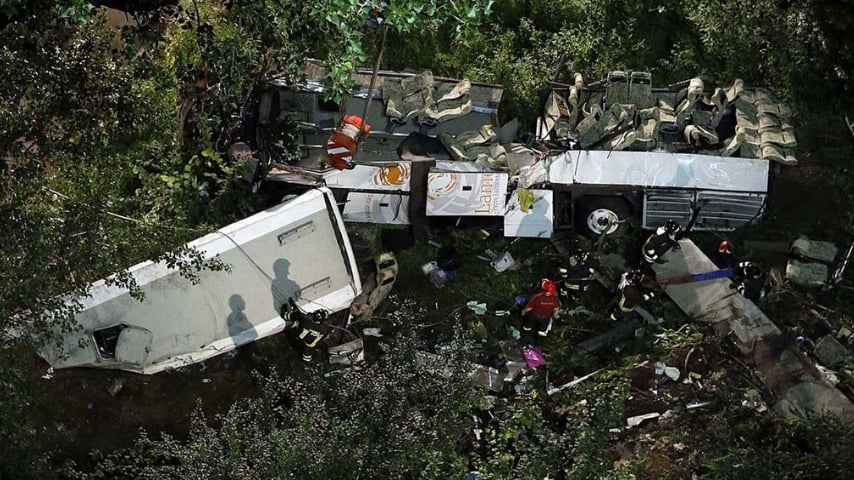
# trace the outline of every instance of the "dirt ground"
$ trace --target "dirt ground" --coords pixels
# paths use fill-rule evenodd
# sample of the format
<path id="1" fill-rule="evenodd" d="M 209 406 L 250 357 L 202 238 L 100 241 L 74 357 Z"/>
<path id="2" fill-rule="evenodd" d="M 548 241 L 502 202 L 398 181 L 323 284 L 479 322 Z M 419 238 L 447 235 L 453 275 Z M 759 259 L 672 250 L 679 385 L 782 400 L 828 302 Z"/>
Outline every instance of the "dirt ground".
<path id="1" fill-rule="evenodd" d="M 143 429 L 155 437 L 161 433 L 181 438 L 189 432 L 191 414 L 199 407 L 210 418 L 225 411 L 242 398 L 255 396 L 258 388 L 253 372 L 267 373 L 272 367 L 282 371 L 301 372 L 299 357 L 284 335 L 264 339 L 240 349 L 234 354 L 221 355 L 204 363 L 154 375 L 143 375 L 113 370 L 83 369 L 58 370 L 48 374 L 48 364 L 34 356 L 26 358 L 29 381 L 39 394 L 37 403 L 33 405 L 22 428 L 32 435 L 38 435 L 45 450 L 55 452 L 57 458 L 69 458 L 84 462 L 90 450 L 110 451 L 117 448 L 130 446 Z"/>

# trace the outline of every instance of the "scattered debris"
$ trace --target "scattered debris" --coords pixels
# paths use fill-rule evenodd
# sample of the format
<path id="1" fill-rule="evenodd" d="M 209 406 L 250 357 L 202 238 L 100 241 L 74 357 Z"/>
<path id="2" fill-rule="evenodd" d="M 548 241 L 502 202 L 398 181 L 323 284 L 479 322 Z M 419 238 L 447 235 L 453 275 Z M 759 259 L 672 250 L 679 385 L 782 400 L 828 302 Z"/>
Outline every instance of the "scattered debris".
<path id="1" fill-rule="evenodd" d="M 399 268 L 394 254 L 390 252 L 386 252 L 377 256 L 374 260 L 374 264 L 375 270 L 372 275 L 368 275 L 362 286 L 362 293 L 356 297 L 350 307 L 350 311 L 356 321 L 366 318 L 372 315 L 374 310 L 385 300 L 392 291 L 397 278 Z"/>
<path id="2" fill-rule="evenodd" d="M 328 351 L 330 355 L 329 360 L 331 364 L 346 365 L 353 365 L 364 360 L 364 344 L 362 339 L 358 338 L 349 342 L 328 348 Z"/>
<path id="3" fill-rule="evenodd" d="M 705 401 L 701 402 L 697 402 L 691 403 L 686 405 L 686 409 L 691 410 L 701 408 L 712 405 L 716 402 L 713 401 Z"/>
<path id="4" fill-rule="evenodd" d="M 515 270 L 519 268 L 519 265 L 509 252 L 504 252 L 492 255 L 489 264 L 499 273 L 509 270 Z M 493 253 L 488 250 L 488 254 Z"/>
<path id="5" fill-rule="evenodd" d="M 53 367 L 49 367 L 44 375 L 41 376 L 41 378 L 48 380 L 52 379 L 54 375 L 54 369 Z"/>
<path id="6" fill-rule="evenodd" d="M 600 369 L 593 372 L 573 380 L 563 385 L 557 387 L 553 387 L 550 385 L 548 385 L 547 394 L 550 396 L 554 394 L 577 385 L 590 378 L 604 369 Z"/>
<path id="7" fill-rule="evenodd" d="M 837 386 L 839 383 L 839 378 L 834 371 L 821 365 L 815 365 L 822 374 L 827 381 L 832 385 Z"/>
<path id="8" fill-rule="evenodd" d="M 758 390 L 754 389 L 749 389 L 745 394 L 745 398 L 740 405 L 745 408 L 754 409 L 758 412 L 763 412 L 767 410 L 767 407 L 760 394 Z"/>
<path id="9" fill-rule="evenodd" d="M 204 378 L 203 380 L 202 378 L 202 383 L 207 384 L 211 383 L 213 381 L 209 378 Z"/>
<path id="10" fill-rule="evenodd" d="M 660 417 L 662 414 L 655 412 L 631 417 L 627 419 L 627 428 L 635 427 L 641 425 L 644 421 Z"/>
<path id="11" fill-rule="evenodd" d="M 485 303 L 479 303 L 475 300 L 467 302 L 466 306 L 473 312 L 477 315 L 481 315 L 486 314 L 487 308 Z"/>
<path id="12" fill-rule="evenodd" d="M 108 383 L 107 389 L 108 393 L 112 396 L 114 396 L 119 393 L 122 389 L 124 385 L 124 380 L 121 378 L 116 378 Z"/>
<path id="13" fill-rule="evenodd" d="M 543 365 L 547 363 L 545 358 L 540 347 L 530 348 L 531 347 L 523 349 L 523 355 L 526 363 L 528 367 L 534 370 Z"/>
<path id="14" fill-rule="evenodd" d="M 826 367 L 833 368 L 845 362 L 851 358 L 851 352 L 838 341 L 832 335 L 828 334 L 820 338 L 815 344 L 813 353 L 820 362 Z"/>
<path id="15" fill-rule="evenodd" d="M 678 368 L 669 366 L 665 366 L 664 370 L 664 374 L 669 378 L 674 381 L 678 381 L 678 380 L 680 376 L 680 371 Z"/>
<path id="16" fill-rule="evenodd" d="M 744 354 L 754 361 L 752 365 L 767 388 L 776 395 L 775 411 L 786 417 L 803 417 L 816 413 L 831 412 L 847 422 L 854 420 L 854 405 L 843 393 L 828 383 L 821 374 L 790 340 L 755 304 L 741 295 L 733 294 L 730 288 L 723 281 L 708 283 L 701 290 L 691 285 L 675 285 L 665 287 L 665 292 L 693 322 L 704 322 L 712 325 L 719 336 L 733 335 Z M 681 249 L 669 251 L 665 256 L 666 263 L 652 265 L 658 276 L 672 276 L 699 271 L 706 271 L 715 264 L 691 241 L 683 239 L 679 242 Z M 801 245 L 800 250 L 804 252 L 816 252 L 812 245 Z"/>
<path id="17" fill-rule="evenodd" d="M 525 369 L 529 367 L 524 354 L 515 340 L 506 340 L 498 342 L 501 349 L 506 363 L 506 374 L 504 380 L 506 382 L 513 382 L 522 374 Z"/>
<path id="18" fill-rule="evenodd" d="M 792 243 L 790 253 L 792 257 L 786 267 L 786 278 L 796 285 L 820 287 L 826 290 L 843 283 L 850 258 L 854 252 L 854 244 L 850 245 L 846 250 L 842 251 L 832 243 L 812 240 L 805 236 L 801 235 Z"/>
<path id="19" fill-rule="evenodd" d="M 363 335 L 368 336 L 374 337 L 378 337 L 380 338 L 384 336 L 381 333 L 381 328 L 369 327 L 368 328 L 364 328 L 362 331 Z"/>

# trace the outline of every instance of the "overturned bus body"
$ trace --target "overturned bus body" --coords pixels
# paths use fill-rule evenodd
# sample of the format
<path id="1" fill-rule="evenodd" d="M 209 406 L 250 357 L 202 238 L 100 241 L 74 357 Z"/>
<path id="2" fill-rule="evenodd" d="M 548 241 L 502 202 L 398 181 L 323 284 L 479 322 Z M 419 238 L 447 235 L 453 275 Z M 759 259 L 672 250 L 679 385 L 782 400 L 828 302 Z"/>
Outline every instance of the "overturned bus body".
<path id="1" fill-rule="evenodd" d="M 145 295 L 142 302 L 132 298 L 127 289 L 106 284 L 103 280 L 92 284 L 89 297 L 81 299 L 83 310 L 77 315 L 78 329 L 65 335 L 63 345 L 45 347 L 40 353 L 54 368 L 87 367 L 118 369 L 145 374 L 150 374 L 199 362 L 283 330 L 285 323 L 279 315 L 282 304 L 292 297 L 306 312 L 321 309 L 336 312 L 347 309 L 362 289 L 350 243 L 332 194 L 328 189 L 314 189 L 296 198 L 232 224 L 187 244 L 209 258 L 217 257 L 231 268 L 226 271 L 201 271 L 196 285 L 165 263 L 144 262 L 128 269 Z"/>
<path id="2" fill-rule="evenodd" d="M 440 217 L 477 218 L 479 226 L 488 217 L 508 236 L 549 238 L 556 229 L 572 228 L 595 237 L 621 230 L 629 217 L 638 219 L 643 228 L 654 229 L 670 218 L 686 225 L 695 206 L 700 208 L 696 229 L 728 231 L 760 219 L 767 206 L 770 179 L 776 165 L 796 165 L 794 136 L 787 107 L 765 89 L 745 87 L 739 79 L 730 86 L 719 87 L 709 78 L 699 78 L 662 88 L 652 88 L 652 76 L 644 72 L 613 72 L 604 80 L 588 84 L 577 74 L 574 84 L 554 84 L 543 90 L 535 132 L 519 143 L 519 122 L 498 123 L 498 107 L 503 90 L 501 86 L 435 77 L 427 72 L 419 74 L 379 71 L 375 90 L 369 95 L 370 71 L 360 70 L 354 77 L 353 97 L 344 105 L 325 103 L 321 83 L 327 71 L 317 62 L 308 62 L 305 84 L 293 85 L 271 82 L 261 92 L 256 126 L 265 140 L 251 147 L 266 166 L 266 182 L 291 186 L 327 186 L 335 192 L 346 221 L 391 224 L 415 224 L 441 221 Z M 373 128 L 355 156 L 355 169 L 333 170 L 325 159 L 325 142 L 345 114 L 361 115 L 365 102 L 370 102 L 368 122 Z M 275 131 L 285 125 L 298 125 L 298 149 L 287 158 L 277 153 Z"/>

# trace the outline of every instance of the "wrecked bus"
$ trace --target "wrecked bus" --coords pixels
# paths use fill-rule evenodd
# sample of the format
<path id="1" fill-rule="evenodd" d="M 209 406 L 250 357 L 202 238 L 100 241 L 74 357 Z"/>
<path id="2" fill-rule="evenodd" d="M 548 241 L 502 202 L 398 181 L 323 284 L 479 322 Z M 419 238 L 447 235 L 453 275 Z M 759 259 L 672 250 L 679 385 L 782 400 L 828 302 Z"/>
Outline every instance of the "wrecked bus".
<path id="1" fill-rule="evenodd" d="M 217 257 L 230 267 L 227 271 L 201 271 L 195 284 L 164 263 L 144 262 L 128 269 L 144 295 L 142 302 L 133 298 L 127 289 L 99 281 L 91 286 L 89 296 L 81 299 L 83 310 L 75 317 L 79 328 L 64 335 L 62 344 L 45 346 L 40 353 L 54 368 L 95 367 L 150 374 L 199 362 L 259 339 L 281 332 L 286 325 L 279 315 L 281 306 L 292 296 L 306 312 L 321 309 L 336 312 L 348 309 L 355 297 L 361 293 L 361 283 L 349 239 L 331 191 L 319 188 L 220 229 L 188 244 L 208 258 Z"/>
<path id="2" fill-rule="evenodd" d="M 322 81 L 327 72 L 318 62 L 308 62 L 305 83 L 295 85 L 272 81 L 259 91 L 255 129 L 264 140 L 248 146 L 260 160 L 267 183 L 286 188 L 325 185 L 334 191 L 346 221 L 391 224 L 442 222 L 439 217 L 477 218 L 481 225 L 490 220 L 505 236 L 550 237 L 556 229 L 571 228 L 594 237 L 619 231 L 629 218 L 637 218 L 643 228 L 654 229 L 670 218 L 687 224 L 694 204 L 701 209 L 696 226 L 698 230 L 729 231 L 761 218 L 767 206 L 770 177 L 776 164 L 794 165 L 794 138 L 787 108 L 765 89 L 746 87 L 738 80 L 729 88 L 717 88 L 712 81 L 696 79 L 662 88 L 652 88 L 650 75 L 643 72 L 612 72 L 605 80 L 586 85 L 578 75 L 574 85 L 555 84 L 543 91 L 536 131 L 523 143 L 515 143 L 520 125 L 514 120 L 499 127 L 497 112 L 503 91 L 501 86 L 409 73 L 379 71 L 376 88 L 369 97 L 370 71 L 361 69 L 354 77 L 353 96 L 343 105 L 324 101 Z M 371 101 L 368 120 L 373 129 L 355 156 L 356 168 L 336 171 L 325 162 L 325 142 L 344 114 L 360 114 L 366 101 Z M 296 148 L 285 154 L 284 143 L 275 134 L 288 124 L 297 134 Z"/>

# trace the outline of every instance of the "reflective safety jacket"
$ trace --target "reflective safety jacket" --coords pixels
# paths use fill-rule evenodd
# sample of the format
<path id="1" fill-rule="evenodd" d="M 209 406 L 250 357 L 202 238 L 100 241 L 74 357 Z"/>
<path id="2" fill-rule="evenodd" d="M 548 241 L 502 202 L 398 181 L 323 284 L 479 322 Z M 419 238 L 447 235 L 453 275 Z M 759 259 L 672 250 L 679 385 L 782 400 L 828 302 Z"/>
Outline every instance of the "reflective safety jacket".
<path id="1" fill-rule="evenodd" d="M 656 232 L 647 239 L 642 248 L 642 254 L 645 261 L 649 263 L 656 263 L 662 255 L 663 255 L 677 244 L 677 239 L 675 235 L 670 234 L 664 230 L 664 227 L 659 227 Z"/>
<path id="2" fill-rule="evenodd" d="M 646 291 L 639 285 L 630 283 L 627 281 L 624 274 L 618 286 L 618 293 L 620 297 L 618 304 L 621 311 L 627 313 L 632 312 L 642 303 L 654 297 L 654 293 Z"/>
<path id="3" fill-rule="evenodd" d="M 739 263 L 735 270 L 735 274 L 733 278 L 734 283 L 738 292 L 746 298 L 752 301 L 756 301 L 764 296 L 764 291 L 765 277 L 753 262 L 746 261 Z"/>
<path id="4" fill-rule="evenodd" d="M 316 321 L 315 317 L 311 314 L 307 314 L 305 319 L 300 323 L 298 336 L 305 346 L 309 348 L 316 348 L 325 336 L 326 328 L 324 324 Z"/>
<path id="5" fill-rule="evenodd" d="M 594 276 L 595 270 L 589 264 L 579 262 L 565 268 L 567 272 L 562 275 L 561 289 L 560 293 L 565 296 L 569 294 L 569 291 L 585 291 L 594 280 Z"/>

